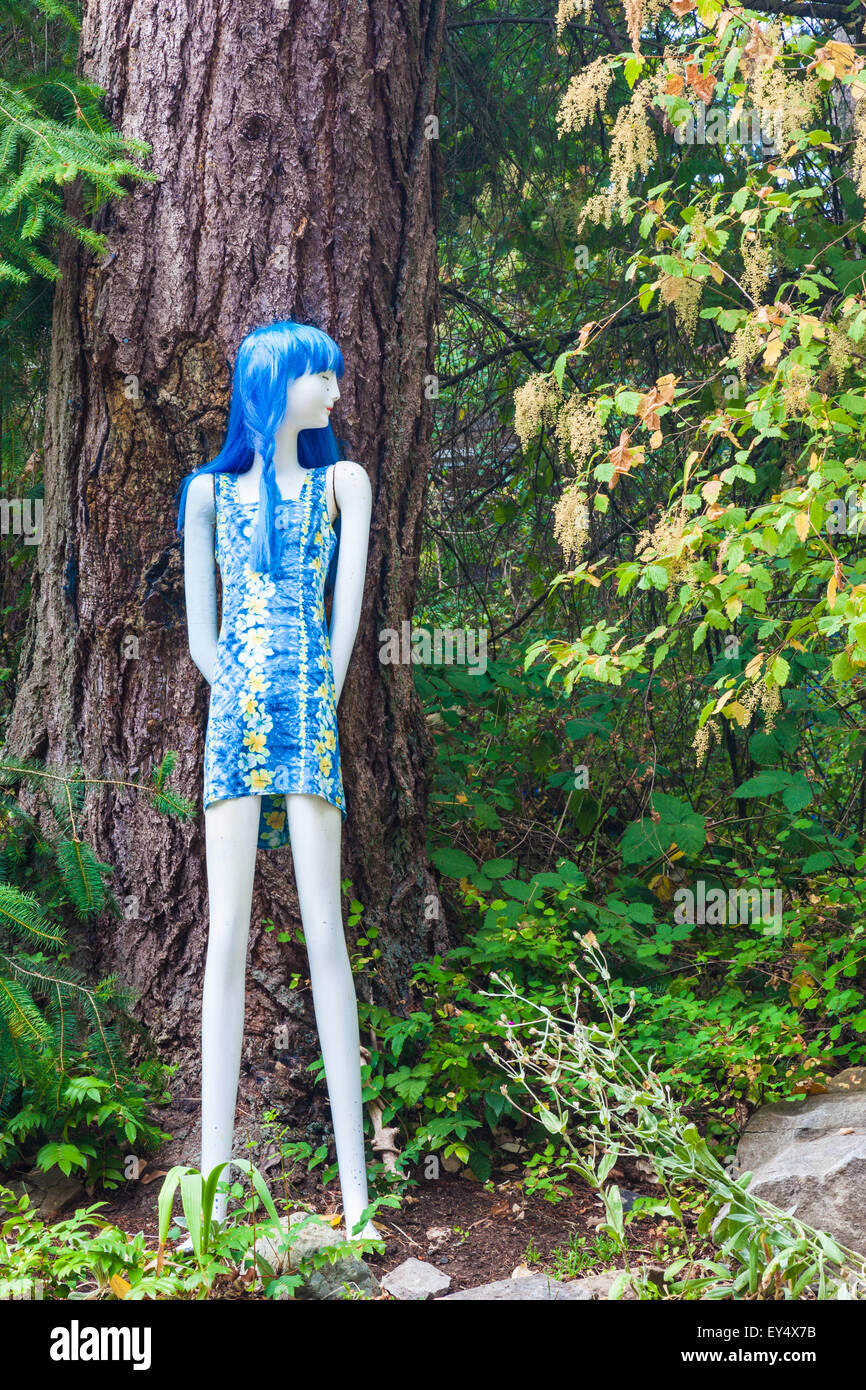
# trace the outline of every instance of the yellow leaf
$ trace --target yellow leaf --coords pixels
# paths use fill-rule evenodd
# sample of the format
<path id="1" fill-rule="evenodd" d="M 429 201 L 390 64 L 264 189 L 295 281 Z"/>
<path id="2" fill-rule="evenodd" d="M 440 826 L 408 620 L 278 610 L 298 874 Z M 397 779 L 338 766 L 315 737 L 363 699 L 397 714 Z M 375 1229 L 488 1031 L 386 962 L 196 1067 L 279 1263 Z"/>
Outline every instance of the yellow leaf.
<path id="1" fill-rule="evenodd" d="M 712 504 L 717 501 L 723 485 L 721 479 L 715 478 L 705 483 L 701 489 L 701 495 L 706 502 Z"/>
<path id="2" fill-rule="evenodd" d="M 736 721 L 740 727 L 746 727 L 751 717 L 749 713 L 739 701 L 733 701 L 724 711 L 725 717 Z"/>
<path id="3" fill-rule="evenodd" d="M 663 874 L 658 874 L 649 881 L 649 887 L 661 901 L 668 902 L 672 900 L 674 893 L 674 885 L 672 880 L 667 876 Z"/>
<path id="4" fill-rule="evenodd" d="M 733 621 L 738 617 L 742 610 L 743 605 L 742 600 L 737 597 L 732 597 L 725 605 L 725 610 L 728 617 Z"/>
<path id="5" fill-rule="evenodd" d="M 654 450 L 662 445 L 663 439 L 663 435 L 660 429 L 651 434 L 649 445 L 650 449 Z"/>
<path id="6" fill-rule="evenodd" d="M 805 542 L 809 529 L 809 518 L 807 512 L 798 512 L 795 518 L 795 530 L 801 542 Z"/>
<path id="7" fill-rule="evenodd" d="M 713 280 L 718 284 L 722 284 L 724 280 L 724 273 L 720 266 L 715 263 L 710 263 L 710 273 Z"/>
<path id="8" fill-rule="evenodd" d="M 769 339 L 763 355 L 763 362 L 765 366 L 772 367 L 778 360 L 781 355 L 783 348 L 782 340 L 778 332 L 774 330 Z"/>
<path id="9" fill-rule="evenodd" d="M 827 602 L 830 609 L 834 609 L 837 595 L 837 584 L 835 575 L 830 578 L 827 587 Z"/>
<path id="10" fill-rule="evenodd" d="M 132 1285 L 124 1279 L 118 1274 L 113 1274 L 109 1280 L 109 1284 L 117 1299 L 125 1299 Z"/>
<path id="11" fill-rule="evenodd" d="M 756 677 L 760 670 L 764 660 L 764 653 L 759 653 L 748 662 L 744 672 L 751 681 Z"/>
<path id="12" fill-rule="evenodd" d="M 812 334 L 813 338 L 820 340 L 825 339 L 825 325 L 816 316 L 802 314 L 799 322 L 811 325 Z"/>

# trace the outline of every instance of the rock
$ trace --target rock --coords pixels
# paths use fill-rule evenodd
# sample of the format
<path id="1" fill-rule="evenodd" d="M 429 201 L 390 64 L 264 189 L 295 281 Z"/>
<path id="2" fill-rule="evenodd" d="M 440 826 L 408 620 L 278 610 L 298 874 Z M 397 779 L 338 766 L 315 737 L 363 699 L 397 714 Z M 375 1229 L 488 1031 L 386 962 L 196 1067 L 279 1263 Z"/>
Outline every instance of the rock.
<path id="1" fill-rule="evenodd" d="M 866 1134 L 866 1092 L 839 1089 L 790 1101 L 778 1102 L 761 1107 L 751 1116 L 738 1144 L 737 1163 L 740 1172 L 752 1170 L 769 1161 L 790 1144 L 808 1143 L 847 1128 Z"/>
<path id="2" fill-rule="evenodd" d="M 395 1298 L 403 1301 L 428 1299 L 447 1290 L 451 1285 L 451 1277 L 442 1273 L 432 1265 L 422 1260 L 412 1257 L 404 1261 L 382 1278 L 382 1287 Z"/>
<path id="3" fill-rule="evenodd" d="M 586 1290 L 589 1296 L 596 1300 L 608 1300 L 613 1283 L 622 1271 L 618 1270 L 605 1270 L 573 1281 L 566 1287 L 571 1287 L 575 1284 Z M 621 1299 L 625 1301 L 637 1301 L 637 1295 L 632 1287 L 627 1287 L 621 1295 Z"/>
<path id="4" fill-rule="evenodd" d="M 437 1253 L 451 1238 L 453 1233 L 450 1227 L 431 1227 L 426 1232 L 426 1238 L 428 1242 L 427 1254 Z"/>
<path id="5" fill-rule="evenodd" d="M 862 1089 L 866 1068 L 850 1068 L 831 1079 L 825 1093 L 763 1106 L 751 1116 L 737 1148 L 738 1172 L 752 1171 L 750 1191 L 809 1225 L 825 1231 L 844 1244 L 866 1254 L 866 1089 Z"/>
<path id="6" fill-rule="evenodd" d="M 632 1210 L 637 1200 L 645 1195 L 620 1186 L 619 1190 L 622 1203 L 623 1212 L 628 1212 Z"/>
<path id="7" fill-rule="evenodd" d="M 301 1222 L 307 1222 L 291 1241 L 287 1249 L 280 1250 L 281 1242 L 266 1235 L 256 1242 L 257 1252 L 267 1260 L 277 1275 L 289 1270 L 297 1271 L 300 1265 L 318 1251 L 345 1243 L 346 1237 L 343 1232 L 304 1212 L 296 1212 L 280 1219 L 280 1224 L 285 1233 Z M 302 1300 L 337 1300 L 347 1297 L 346 1284 L 350 1291 L 372 1298 L 378 1296 L 380 1290 L 378 1282 L 366 1263 L 358 1257 L 347 1253 L 314 1269 L 304 1271 L 304 1282 L 295 1289 L 294 1296 Z"/>
<path id="8" fill-rule="evenodd" d="M 855 1091 L 859 1090 L 866 1091 L 866 1066 L 859 1066 L 845 1069 L 829 1080 L 827 1084 L 827 1090 L 831 1093 L 838 1091 Z"/>
<path id="9" fill-rule="evenodd" d="M 46 1172 L 36 1169 L 32 1169 L 23 1175 L 23 1188 L 29 1195 L 32 1207 L 43 1221 L 51 1221 L 59 1216 L 74 1203 L 85 1197 L 85 1190 L 81 1182 L 71 1176 L 66 1176 L 56 1167 Z"/>
<path id="10" fill-rule="evenodd" d="M 593 1296 L 589 1290 L 581 1287 L 582 1281 L 578 1280 L 567 1283 L 562 1283 L 544 1274 L 536 1274 L 525 1278 L 505 1279 L 448 1295 L 439 1301 L 499 1301 L 503 1300 L 560 1301 L 571 1300 L 590 1301 Z"/>
<path id="11" fill-rule="evenodd" d="M 772 1202 L 804 1223 L 825 1231 L 842 1243 L 866 1255 L 866 1133 L 844 1135 L 832 1134 L 815 1140 L 789 1145 L 754 1171 L 748 1190 L 755 1195 Z"/>

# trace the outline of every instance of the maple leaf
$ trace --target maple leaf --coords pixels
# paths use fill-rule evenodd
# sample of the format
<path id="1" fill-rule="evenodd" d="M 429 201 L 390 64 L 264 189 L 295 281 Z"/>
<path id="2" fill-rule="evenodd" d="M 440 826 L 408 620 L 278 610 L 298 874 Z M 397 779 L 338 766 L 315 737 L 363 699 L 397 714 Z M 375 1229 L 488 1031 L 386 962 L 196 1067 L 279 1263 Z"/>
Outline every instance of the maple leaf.
<path id="1" fill-rule="evenodd" d="M 590 321 L 582 326 L 580 331 L 577 348 L 577 351 L 581 351 L 586 344 L 592 330 L 598 326 L 597 321 Z"/>
<path id="2" fill-rule="evenodd" d="M 831 40 L 815 51 L 814 60 L 807 68 L 807 72 L 811 72 L 823 63 L 832 67 L 835 78 L 840 79 L 846 75 L 852 73 L 859 72 L 863 66 L 863 59 L 858 57 L 852 45 Z"/>
<path id="3" fill-rule="evenodd" d="M 710 480 L 704 484 L 701 490 L 701 494 L 705 501 L 711 504 L 716 503 L 723 485 L 721 479 L 716 478 Z"/>
<path id="4" fill-rule="evenodd" d="M 829 608 L 834 609 L 838 590 L 844 586 L 844 574 L 842 564 L 838 557 L 834 557 L 834 570 L 827 586 L 827 600 Z"/>
<path id="5" fill-rule="evenodd" d="M 638 416 L 652 431 L 657 432 L 660 427 L 660 420 L 656 410 L 660 404 L 672 405 L 674 400 L 675 386 L 678 378 L 672 373 L 659 378 L 654 387 L 640 398 L 637 411 Z"/>
<path id="6" fill-rule="evenodd" d="M 703 75 L 698 66 L 690 63 L 686 65 L 686 79 L 688 84 L 697 94 L 699 98 L 707 104 L 711 102 L 716 84 L 716 77 L 712 74 Z"/>
<path id="7" fill-rule="evenodd" d="M 614 467 L 614 473 L 609 485 L 611 490 L 616 486 L 619 476 L 628 473 L 634 465 L 643 463 L 645 451 L 643 447 L 629 447 L 630 436 L 628 431 L 622 430 L 620 437 L 619 444 L 607 454 Z"/>

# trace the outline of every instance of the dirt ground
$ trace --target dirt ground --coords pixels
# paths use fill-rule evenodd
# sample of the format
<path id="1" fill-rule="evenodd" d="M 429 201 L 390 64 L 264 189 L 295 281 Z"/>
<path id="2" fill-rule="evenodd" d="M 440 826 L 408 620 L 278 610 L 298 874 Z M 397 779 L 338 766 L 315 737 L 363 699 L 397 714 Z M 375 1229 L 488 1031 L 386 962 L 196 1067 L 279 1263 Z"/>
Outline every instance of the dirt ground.
<path id="1" fill-rule="evenodd" d="M 387 1244 L 384 1253 L 365 1256 L 378 1279 L 411 1256 L 431 1262 L 451 1277 L 451 1293 L 510 1276 L 518 1266 L 563 1273 L 556 1252 L 583 1238 L 584 1268 L 572 1267 L 564 1277 L 622 1266 L 621 1258 L 592 1252 L 604 1211 L 600 1197 L 579 1179 L 569 1184 L 569 1195 L 555 1204 L 538 1195 L 524 1196 L 513 1155 L 503 1154 L 503 1161 L 492 1175 L 492 1191 L 465 1171 L 453 1175 L 441 1169 L 438 1177 L 426 1181 L 419 1167 L 417 1181 L 403 1196 L 400 1208 L 382 1207 L 374 1218 Z M 176 1162 L 195 1162 L 198 1149 L 198 1104 L 196 1099 L 179 1102 L 160 1121 L 173 1137 L 148 1163 L 140 1179 L 110 1193 L 95 1194 L 91 1200 L 106 1201 L 99 1215 L 132 1234 L 142 1231 L 155 1251 L 157 1240 L 157 1200 L 164 1172 Z M 306 1175 L 296 1174 L 286 1192 L 262 1151 L 252 1147 L 248 1156 L 266 1169 L 275 1196 L 288 1196 L 292 1205 L 331 1215 L 339 1211 L 339 1190 L 335 1180 L 326 1187 Z M 654 1263 L 658 1258 L 659 1221 L 647 1219 L 629 1226 L 630 1261 Z M 627 1191 L 658 1197 L 662 1190 L 623 1160 L 610 1179 Z M 175 1200 L 175 1213 L 181 1213 L 179 1196 Z"/>

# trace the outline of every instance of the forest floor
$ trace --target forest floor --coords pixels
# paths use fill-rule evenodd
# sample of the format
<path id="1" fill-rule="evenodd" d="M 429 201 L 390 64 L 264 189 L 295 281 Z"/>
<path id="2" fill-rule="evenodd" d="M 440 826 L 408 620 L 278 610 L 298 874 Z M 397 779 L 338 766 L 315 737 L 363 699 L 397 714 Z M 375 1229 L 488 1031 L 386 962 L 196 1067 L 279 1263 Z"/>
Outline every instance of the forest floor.
<path id="1" fill-rule="evenodd" d="M 466 1169 L 425 1180 L 419 1168 L 417 1181 L 402 1195 L 400 1207 L 381 1207 L 373 1219 L 387 1242 L 384 1253 L 364 1256 L 378 1280 L 410 1256 L 427 1261 L 451 1277 L 450 1293 L 510 1277 L 519 1266 L 563 1279 L 624 1267 L 622 1258 L 598 1228 L 605 1216 L 599 1195 L 578 1178 L 567 1184 L 567 1194 L 554 1203 L 538 1193 L 526 1196 L 518 1164 L 507 1152 L 489 1184 L 482 1184 Z M 198 1148 L 198 1111 L 183 1103 L 160 1119 L 173 1138 L 150 1160 L 140 1179 L 110 1193 L 95 1193 L 91 1201 L 104 1200 L 99 1216 L 133 1235 L 142 1231 L 154 1252 L 157 1245 L 157 1200 L 164 1172 L 176 1162 L 195 1162 Z M 285 1187 L 270 1170 L 268 1177 L 275 1198 L 288 1197 L 291 1209 L 305 1208 L 329 1217 L 339 1210 L 339 1190 L 336 1180 L 325 1186 L 312 1175 L 298 1175 Z M 630 1264 L 658 1265 L 671 1256 L 669 1223 L 662 1217 L 634 1220 L 627 1228 Z M 660 1197 L 663 1190 L 634 1165 L 622 1160 L 610 1176 L 623 1192 Z M 175 1197 L 175 1214 L 180 1213 L 180 1199 Z"/>

